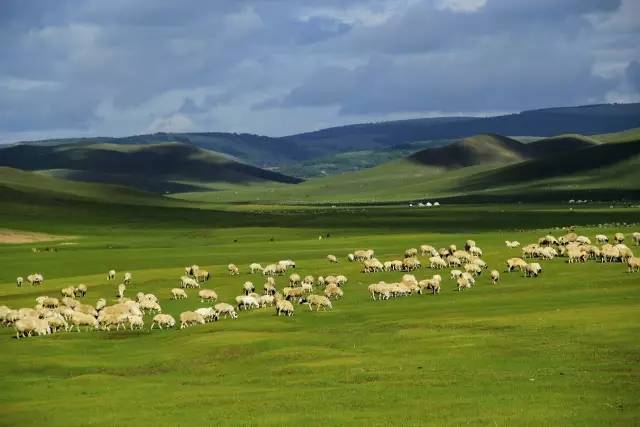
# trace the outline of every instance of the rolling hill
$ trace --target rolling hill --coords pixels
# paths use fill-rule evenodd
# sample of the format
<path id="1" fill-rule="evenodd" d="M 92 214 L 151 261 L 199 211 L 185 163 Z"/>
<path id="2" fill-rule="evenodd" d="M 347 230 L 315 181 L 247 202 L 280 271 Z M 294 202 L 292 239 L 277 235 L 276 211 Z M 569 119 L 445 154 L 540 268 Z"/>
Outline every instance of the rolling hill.
<path id="1" fill-rule="evenodd" d="M 105 142 L 92 144 L 82 143 L 55 145 L 40 145 L 22 144 L 10 146 L 0 150 L 0 165 L 27 170 L 35 170 L 44 171 L 54 177 L 83 181 L 121 184 L 148 191 L 163 192 L 188 191 L 210 183 L 224 183 L 244 184 L 255 182 L 267 182 L 296 183 L 301 180 L 275 172 L 242 163 L 230 157 L 188 144 L 176 142 L 169 142 L 153 144 L 114 144 Z"/>
<path id="2" fill-rule="evenodd" d="M 340 153 L 387 149 L 400 145 L 423 141 L 453 140 L 488 133 L 504 135 L 531 135 L 543 137 L 572 133 L 588 135 L 619 131 L 640 126 L 640 103 L 628 104 L 609 104 L 543 109 L 492 117 L 442 117 L 359 124 L 337 127 L 277 138 L 247 134 L 227 133 L 160 133 L 149 135 L 139 135 L 120 138 L 79 138 L 37 141 L 38 145 L 61 145 L 72 143 L 152 144 L 177 141 L 233 156 L 247 163 L 262 167 L 286 166 L 301 162 L 329 157 Z"/>

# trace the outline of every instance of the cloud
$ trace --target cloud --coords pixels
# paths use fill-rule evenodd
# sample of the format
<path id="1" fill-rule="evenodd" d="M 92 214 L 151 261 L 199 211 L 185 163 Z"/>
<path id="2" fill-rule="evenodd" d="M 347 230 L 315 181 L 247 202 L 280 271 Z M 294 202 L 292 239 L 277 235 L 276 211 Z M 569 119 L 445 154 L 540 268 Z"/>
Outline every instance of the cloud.
<path id="1" fill-rule="evenodd" d="M 3 0 L 0 23 L 0 143 L 25 136 L 96 135 L 125 135 L 159 130 L 244 131 L 277 135 L 352 122 L 463 112 L 515 111 L 546 106 L 633 99 L 638 95 L 639 24 L 637 0 L 302 0 L 295 2 L 284 0 L 191 0 L 187 3 L 165 0 L 148 2 L 85 0 L 32 1 Z"/>

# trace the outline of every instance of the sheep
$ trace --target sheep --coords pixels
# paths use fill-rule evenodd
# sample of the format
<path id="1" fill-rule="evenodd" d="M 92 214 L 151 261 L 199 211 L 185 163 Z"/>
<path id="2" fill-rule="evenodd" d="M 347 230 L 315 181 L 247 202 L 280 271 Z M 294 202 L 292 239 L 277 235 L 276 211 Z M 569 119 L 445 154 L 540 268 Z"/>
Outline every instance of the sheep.
<path id="1" fill-rule="evenodd" d="M 576 242 L 583 244 L 591 244 L 591 240 L 587 237 L 581 235 L 576 238 Z"/>
<path id="2" fill-rule="evenodd" d="M 326 285 L 326 281 L 324 277 L 322 276 L 318 276 L 317 281 L 318 285 L 320 286 L 324 286 Z"/>
<path id="3" fill-rule="evenodd" d="M 132 279 L 132 275 L 130 272 L 126 272 L 124 275 L 124 279 L 123 282 L 125 285 L 129 285 L 131 283 Z"/>
<path id="4" fill-rule="evenodd" d="M 385 300 L 390 298 L 390 293 L 387 284 L 383 282 L 378 283 L 369 285 L 368 290 L 371 295 L 373 300 Z"/>
<path id="5" fill-rule="evenodd" d="M 116 326 L 116 330 L 119 330 L 121 326 L 126 329 L 126 323 L 128 322 L 129 314 L 125 311 L 109 312 L 111 311 L 102 311 L 97 319 L 97 324 L 96 329 L 99 328 L 103 330 L 110 331 L 112 326 Z"/>
<path id="6" fill-rule="evenodd" d="M 311 275 L 307 275 L 303 278 L 302 283 L 304 284 L 308 284 L 312 286 L 315 282 L 315 280 L 313 276 Z"/>
<path id="7" fill-rule="evenodd" d="M 199 314 L 193 311 L 186 311 L 179 314 L 180 326 L 180 330 L 190 326 L 200 324 L 205 324 L 204 318 Z"/>
<path id="8" fill-rule="evenodd" d="M 185 273 L 189 276 L 193 276 L 195 277 L 200 267 L 199 266 L 194 264 L 185 268 Z"/>
<path id="9" fill-rule="evenodd" d="M 586 252 L 581 250 L 577 248 L 572 248 L 567 251 L 568 259 L 568 263 L 580 262 L 584 262 L 588 256 Z"/>
<path id="10" fill-rule="evenodd" d="M 355 260 L 355 255 L 353 253 L 349 253 L 348 255 L 347 253 L 347 258 L 349 262 L 354 262 Z"/>
<path id="11" fill-rule="evenodd" d="M 56 312 L 53 312 L 48 314 L 45 318 L 51 328 L 52 332 L 55 333 L 62 329 L 68 332 L 69 327 L 67 322 L 63 315 Z"/>
<path id="12" fill-rule="evenodd" d="M 73 298 L 76 296 L 74 287 L 70 286 L 71 287 L 66 287 L 61 289 L 61 293 L 62 297 Z"/>
<path id="13" fill-rule="evenodd" d="M 611 262 L 615 260 L 619 260 L 620 258 L 620 253 L 619 249 L 611 245 L 606 244 L 602 246 L 601 254 L 601 258 L 603 263 L 606 262 Z"/>
<path id="14" fill-rule="evenodd" d="M 462 271 L 455 269 L 450 271 L 450 278 L 453 280 L 455 280 L 461 276 L 462 275 Z"/>
<path id="15" fill-rule="evenodd" d="M 103 298 L 101 298 L 97 300 L 95 307 L 96 310 L 99 311 L 106 307 L 106 300 Z"/>
<path id="16" fill-rule="evenodd" d="M 44 280 L 43 275 L 39 273 L 35 273 L 27 276 L 27 281 L 33 286 L 42 284 Z"/>
<path id="17" fill-rule="evenodd" d="M 371 258 L 371 259 L 364 260 L 363 266 L 364 265 L 362 272 L 366 273 L 375 272 L 379 272 L 384 270 L 384 266 L 383 265 L 379 260 L 375 258 Z"/>
<path id="18" fill-rule="evenodd" d="M 335 285 L 330 285 L 325 288 L 324 293 L 326 297 L 330 299 L 334 298 L 338 299 L 343 297 L 345 295 L 344 294 L 343 290 L 339 287 Z"/>
<path id="19" fill-rule="evenodd" d="M 447 263 L 439 256 L 434 256 L 429 258 L 430 266 L 430 268 L 435 269 L 440 269 L 445 268 L 447 267 Z"/>
<path id="20" fill-rule="evenodd" d="M 58 299 L 56 298 L 48 298 L 48 297 L 43 300 L 42 305 L 43 307 L 53 309 L 53 308 L 57 308 L 60 304 Z"/>
<path id="21" fill-rule="evenodd" d="M 284 260 L 282 260 L 278 261 L 277 265 L 283 266 L 285 269 L 286 270 L 291 268 L 295 269 L 296 268 L 296 264 L 295 261 L 288 259 Z"/>
<path id="22" fill-rule="evenodd" d="M 278 274 L 276 270 L 277 270 L 277 268 L 276 264 L 269 264 L 262 270 L 262 274 L 265 276 L 274 276 Z"/>
<path id="23" fill-rule="evenodd" d="M 95 317 L 91 315 L 85 313 L 79 312 L 74 312 L 74 313 L 71 319 L 72 328 L 75 326 L 78 332 L 80 332 L 80 326 L 86 326 L 88 330 L 88 328 L 93 328 L 93 329 L 97 328 L 97 321 Z"/>
<path id="24" fill-rule="evenodd" d="M 338 263 L 338 261 L 335 255 L 330 254 L 325 258 L 331 263 Z"/>
<path id="25" fill-rule="evenodd" d="M 416 258 L 410 257 L 412 258 L 405 258 L 403 261 L 402 270 L 407 271 L 412 271 L 420 268 L 422 266 L 421 265 L 420 261 Z"/>
<path id="26" fill-rule="evenodd" d="M 524 267 L 524 271 L 525 277 L 538 277 L 538 275 L 542 272 L 542 268 L 539 263 L 533 262 L 535 263 L 530 263 L 525 265 Z"/>
<path id="27" fill-rule="evenodd" d="M 607 236 L 602 234 L 599 234 L 595 235 L 595 240 L 600 244 L 608 243 L 609 240 Z"/>
<path id="28" fill-rule="evenodd" d="M 471 284 L 465 277 L 461 277 L 457 279 L 458 290 L 459 292 L 465 289 L 467 289 L 471 288 Z"/>
<path id="29" fill-rule="evenodd" d="M 498 271 L 496 270 L 492 270 L 490 273 L 491 282 L 494 286 L 500 279 L 500 275 Z"/>
<path id="30" fill-rule="evenodd" d="M 137 329 L 142 330 L 144 326 L 144 321 L 142 316 L 130 315 L 128 315 L 127 319 L 131 330 Z"/>
<path id="31" fill-rule="evenodd" d="M 624 234 L 619 232 L 616 232 L 614 236 L 614 241 L 617 243 L 623 243 L 625 238 Z"/>
<path id="32" fill-rule="evenodd" d="M 275 294 L 277 291 L 276 287 L 273 283 L 269 282 L 266 282 L 263 287 L 264 294 L 269 295 L 275 295 Z"/>
<path id="33" fill-rule="evenodd" d="M 539 248 L 539 244 L 531 244 L 524 246 L 522 249 L 522 258 L 526 259 L 527 258 L 532 258 L 534 257 L 536 252 Z"/>
<path id="34" fill-rule="evenodd" d="M 404 258 L 412 258 L 417 256 L 418 254 L 418 250 L 415 248 L 410 248 L 404 251 Z"/>
<path id="35" fill-rule="evenodd" d="M 338 275 L 337 277 L 336 275 L 335 282 L 336 284 L 341 287 L 345 285 L 348 281 L 347 277 L 343 275 Z"/>
<path id="36" fill-rule="evenodd" d="M 222 316 L 223 314 L 225 319 L 229 316 L 233 319 L 237 319 L 237 315 L 234 307 L 231 305 L 227 303 L 219 303 L 214 306 L 214 310 L 217 312 L 218 316 Z"/>
<path id="37" fill-rule="evenodd" d="M 299 304 L 307 304 L 310 310 L 313 311 L 313 307 L 316 306 L 316 311 L 320 311 L 320 307 L 325 311 L 332 309 L 332 304 L 330 300 L 326 296 L 316 295 L 309 295 L 299 299 Z"/>
<path id="38" fill-rule="evenodd" d="M 487 269 L 488 267 L 487 263 L 483 260 L 479 258 L 475 257 L 472 257 L 469 262 L 469 263 L 474 264 L 481 268 L 482 269 Z"/>
<path id="39" fill-rule="evenodd" d="M 258 263 L 251 263 L 249 266 L 250 273 L 253 274 L 257 272 L 261 272 L 263 271 L 263 267 Z"/>
<path id="40" fill-rule="evenodd" d="M 448 266 L 451 267 L 455 266 L 459 267 L 463 264 L 462 263 L 459 258 L 456 257 L 452 255 L 449 255 L 446 259 Z"/>
<path id="41" fill-rule="evenodd" d="M 506 240 L 505 243 L 508 248 L 516 248 L 520 246 L 520 243 L 517 241 L 512 241 Z"/>
<path id="42" fill-rule="evenodd" d="M 207 307 L 203 308 L 199 308 L 195 310 L 196 313 L 200 315 L 204 318 L 205 322 L 209 322 L 216 321 L 219 319 L 218 313 L 211 307 Z"/>
<path id="43" fill-rule="evenodd" d="M 436 249 L 433 246 L 425 244 L 423 245 L 421 245 L 420 248 L 421 255 L 425 256 L 426 255 L 436 256 L 438 253 Z"/>
<path id="44" fill-rule="evenodd" d="M 98 313 L 96 309 L 91 305 L 78 303 L 74 308 L 74 311 L 79 312 L 90 315 L 90 316 L 97 317 Z"/>
<path id="45" fill-rule="evenodd" d="M 262 308 L 273 305 L 275 299 L 273 295 L 263 295 L 258 298 L 258 302 Z"/>
<path id="46" fill-rule="evenodd" d="M 469 247 L 468 251 L 471 255 L 480 257 L 483 256 L 483 252 L 482 249 L 476 246 L 474 246 L 470 248 Z"/>
<path id="47" fill-rule="evenodd" d="M 384 262 L 383 263 L 384 271 L 392 271 L 393 265 L 394 264 L 390 261 L 386 261 Z"/>
<path id="48" fill-rule="evenodd" d="M 116 296 L 120 297 L 118 298 L 123 298 L 126 288 L 125 284 L 121 283 L 122 284 L 119 284 L 117 288 L 117 292 Z"/>
<path id="49" fill-rule="evenodd" d="M 143 300 L 139 302 L 139 307 L 142 312 L 147 313 L 159 313 L 162 311 L 160 306 L 157 301 L 149 300 L 151 299 L 144 298 Z"/>
<path id="50" fill-rule="evenodd" d="M 282 294 L 285 299 L 290 300 L 288 299 L 300 297 L 304 295 L 305 291 L 303 288 L 299 287 L 300 288 L 292 287 L 286 287 L 282 289 Z"/>
<path id="51" fill-rule="evenodd" d="M 363 261 L 372 259 L 374 255 L 374 251 L 370 249 L 366 250 L 358 250 L 354 252 L 354 259 L 361 262 Z"/>
<path id="52" fill-rule="evenodd" d="M 27 317 L 29 318 L 19 319 L 14 323 L 14 328 L 16 331 L 16 339 L 24 338 L 29 336 L 30 337 L 37 327 L 36 318 Z"/>
<path id="53" fill-rule="evenodd" d="M 627 260 L 628 272 L 640 271 L 640 258 L 638 257 L 628 257 Z"/>
<path id="54" fill-rule="evenodd" d="M 255 288 L 254 284 L 250 281 L 246 281 L 243 285 L 243 290 L 245 294 L 246 295 L 248 295 L 250 293 L 255 292 Z"/>
<path id="55" fill-rule="evenodd" d="M 276 301 L 276 312 L 279 317 L 282 313 L 286 316 L 292 316 L 294 313 L 294 309 L 293 305 L 290 301 L 284 300 L 280 300 Z"/>
<path id="56" fill-rule="evenodd" d="M 567 234 L 563 236 L 562 236 L 558 239 L 558 243 L 561 245 L 565 245 L 572 242 L 575 242 L 578 236 L 575 232 L 571 232 Z"/>
<path id="57" fill-rule="evenodd" d="M 187 294 L 186 293 L 183 289 L 179 288 L 173 288 L 171 291 L 172 297 L 170 298 L 175 299 L 185 299 L 187 298 Z"/>
<path id="58" fill-rule="evenodd" d="M 299 274 L 295 273 L 294 273 L 289 276 L 289 282 L 290 286 L 296 286 L 300 285 L 302 279 L 301 278 Z"/>
<path id="59" fill-rule="evenodd" d="M 446 248 L 439 248 L 437 252 L 440 257 L 445 258 L 449 255 L 451 255 L 451 252 Z M 434 256 L 436 256 L 435 254 Z"/>
<path id="60" fill-rule="evenodd" d="M 636 232 L 632 233 L 632 238 L 636 246 L 640 246 L 640 232 Z"/>
<path id="61" fill-rule="evenodd" d="M 111 280 L 115 279 L 116 273 L 116 271 L 112 269 L 113 270 L 109 270 L 107 274 L 107 280 Z"/>
<path id="62" fill-rule="evenodd" d="M 421 294 L 424 289 L 432 291 L 432 294 L 439 294 L 440 288 L 441 279 L 440 275 L 434 275 L 431 279 L 427 279 L 423 280 L 418 283 L 418 293 Z"/>
<path id="63" fill-rule="evenodd" d="M 182 288 L 200 288 L 200 286 L 199 282 L 192 278 L 188 276 L 181 276 L 179 280 L 179 286 Z"/>
<path id="64" fill-rule="evenodd" d="M 150 329 L 152 330 L 156 324 L 162 331 L 163 327 L 171 328 L 175 327 L 176 322 L 175 320 L 171 315 L 167 314 L 158 314 L 153 317 L 153 322 Z"/>
<path id="65" fill-rule="evenodd" d="M 522 270 L 526 263 L 522 258 L 514 257 L 516 258 L 511 258 L 506 261 L 507 267 L 507 272 L 511 272 L 517 269 Z"/>
<path id="66" fill-rule="evenodd" d="M 251 296 L 245 295 L 240 295 L 235 298 L 236 303 L 238 311 L 243 309 L 247 310 L 253 308 L 259 308 L 260 305 L 257 299 Z"/>
<path id="67" fill-rule="evenodd" d="M 234 264 L 228 264 L 227 268 L 229 273 L 231 276 L 240 274 L 239 268 Z"/>
<path id="68" fill-rule="evenodd" d="M 481 274 L 482 270 L 478 265 L 474 264 L 466 264 L 464 267 L 464 268 L 467 273 L 471 273 L 472 275 L 477 276 Z"/>
<path id="69" fill-rule="evenodd" d="M 463 272 L 462 276 L 460 277 L 468 281 L 471 286 L 475 285 L 476 281 L 474 276 L 471 274 L 467 272 Z"/>
<path id="70" fill-rule="evenodd" d="M 197 270 L 194 275 L 196 281 L 199 282 L 204 282 L 209 280 L 210 278 L 210 274 L 208 271 L 204 270 Z"/>
<path id="71" fill-rule="evenodd" d="M 19 277 L 21 276 L 17 277 L 16 282 L 17 287 L 21 287 L 24 281 L 23 277 Z"/>
<path id="72" fill-rule="evenodd" d="M 87 290 L 87 286 L 83 284 L 80 284 L 74 289 L 75 297 L 84 297 L 86 294 Z"/>
<path id="73" fill-rule="evenodd" d="M 63 304 L 68 307 L 72 308 L 72 309 L 76 307 L 80 302 L 76 300 L 73 298 L 67 297 L 63 297 L 62 300 L 62 304 Z"/>
<path id="74" fill-rule="evenodd" d="M 625 261 L 628 257 L 633 257 L 634 255 L 630 248 L 623 244 L 616 244 L 615 247 L 619 252 L 621 261 Z"/>

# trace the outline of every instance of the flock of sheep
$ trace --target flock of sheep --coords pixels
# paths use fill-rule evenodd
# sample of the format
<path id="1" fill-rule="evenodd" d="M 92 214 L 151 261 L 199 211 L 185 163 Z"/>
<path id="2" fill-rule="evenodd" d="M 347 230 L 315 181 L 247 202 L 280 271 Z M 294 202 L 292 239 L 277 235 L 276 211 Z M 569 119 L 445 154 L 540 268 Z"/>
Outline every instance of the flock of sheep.
<path id="1" fill-rule="evenodd" d="M 13 309 L 0 305 L 0 323 L 15 328 L 17 338 L 75 330 L 80 332 L 81 328 L 102 330 L 123 329 L 137 330 L 144 328 L 144 315 L 153 315 L 150 328 L 183 328 L 228 318 L 237 319 L 237 311 L 274 307 L 277 315 L 292 316 L 295 312 L 293 303 L 306 304 L 310 310 L 332 310 L 332 300 L 342 298 L 347 279 L 344 275 L 314 276 L 291 273 L 288 277 L 288 285 L 278 291 L 274 277 L 284 275 L 296 267 L 295 261 L 288 259 L 264 266 L 256 263 L 249 264 L 248 273 L 265 275 L 262 293 L 258 294 L 252 281 L 246 281 L 242 286 L 242 294 L 235 297 L 235 305 L 219 301 L 215 290 L 202 288 L 212 275 L 197 265 L 186 267 L 175 288 L 170 289 L 171 299 L 188 299 L 187 289 L 198 289 L 198 298 L 208 306 L 180 313 L 178 321 L 168 314 L 163 314 L 159 298 L 150 293 L 137 292 L 134 300 L 125 296 L 134 279 L 128 271 L 115 291 L 116 302 L 110 305 L 101 297 L 94 306 L 81 302 L 88 290 L 86 284 L 61 288 L 60 297 L 37 296 L 35 307 Z M 405 273 L 399 282 L 388 283 L 382 281 L 368 285 L 367 289 L 373 300 L 386 300 L 395 297 L 426 293 L 439 294 L 443 279 L 440 273 L 443 269 L 450 269 L 448 278 L 455 281 L 458 291 L 470 289 L 488 265 L 482 258 L 484 251 L 472 240 L 467 240 L 462 250 L 453 244 L 439 249 L 427 244 L 406 250 L 402 259 L 383 261 L 376 259 L 374 249 L 360 250 L 347 254 L 347 261 L 362 263 L 362 273 L 399 271 Z M 603 262 L 625 262 L 629 272 L 640 271 L 640 258 L 634 257 L 632 250 L 624 244 L 625 236 L 620 232 L 613 236 L 614 244 L 610 244 L 607 236 L 598 233 L 594 238 L 599 245 L 594 245 L 588 237 L 571 232 L 558 238 L 547 235 L 521 248 L 522 256 L 506 259 L 506 272 L 521 271 L 525 277 L 536 277 L 542 273 L 542 266 L 536 260 L 550 260 L 556 257 L 566 257 L 568 263 L 585 262 L 591 259 Z M 428 257 L 424 266 L 439 272 L 419 281 L 412 272 L 423 267 L 419 255 Z M 39 272 L 27 276 L 27 282 L 34 286 L 43 285 L 44 277 Z M 495 284 L 501 279 L 498 270 L 491 270 L 489 274 L 491 284 Z M 228 264 L 227 269 L 231 276 L 240 275 L 240 270 L 235 264 Z M 507 247 L 513 249 L 521 247 L 518 241 L 504 241 Z M 107 281 L 115 280 L 117 271 L 111 269 L 107 274 Z M 640 233 L 632 233 L 633 242 L 640 246 Z M 331 254 L 326 257 L 329 263 L 338 263 L 338 258 Z M 15 282 L 20 288 L 25 280 L 19 276 Z M 314 294 L 314 287 L 323 287 L 322 294 Z"/>

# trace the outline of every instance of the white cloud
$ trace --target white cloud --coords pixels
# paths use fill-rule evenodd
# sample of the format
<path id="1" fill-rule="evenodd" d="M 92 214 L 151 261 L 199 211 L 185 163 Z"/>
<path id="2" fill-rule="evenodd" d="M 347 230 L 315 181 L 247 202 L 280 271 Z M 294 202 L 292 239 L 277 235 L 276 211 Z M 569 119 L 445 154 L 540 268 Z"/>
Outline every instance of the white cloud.
<path id="1" fill-rule="evenodd" d="M 482 8 L 487 4 L 487 0 L 437 0 L 436 3 L 438 9 L 448 9 L 455 12 L 475 12 Z"/>

